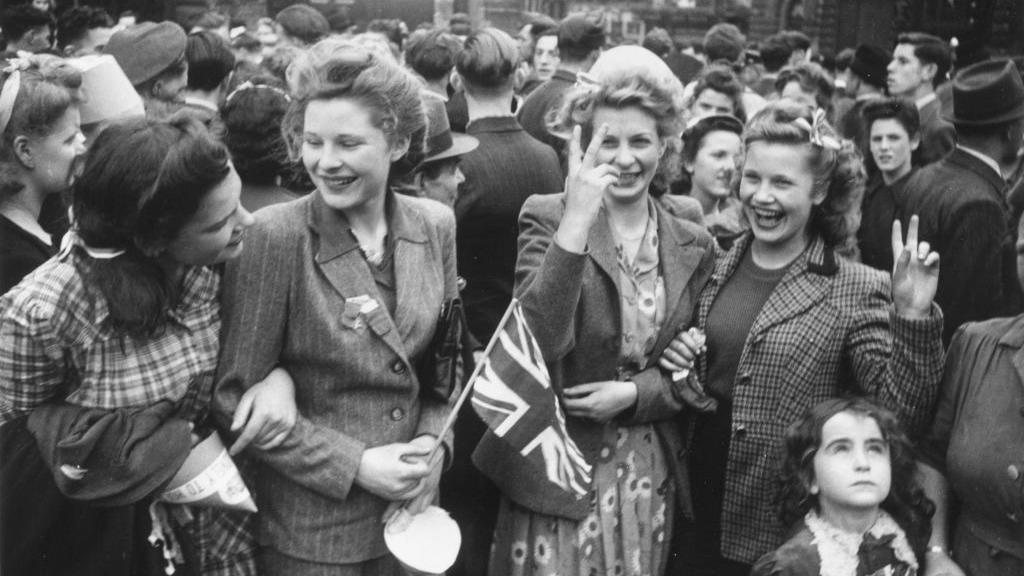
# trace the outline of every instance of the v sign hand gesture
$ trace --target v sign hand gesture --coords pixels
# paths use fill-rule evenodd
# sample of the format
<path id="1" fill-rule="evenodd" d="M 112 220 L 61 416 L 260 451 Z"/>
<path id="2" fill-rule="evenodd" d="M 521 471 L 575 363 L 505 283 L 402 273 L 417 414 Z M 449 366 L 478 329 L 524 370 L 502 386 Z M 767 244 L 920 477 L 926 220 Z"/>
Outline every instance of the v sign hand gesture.
<path id="1" fill-rule="evenodd" d="M 578 125 L 574 127 L 572 139 L 569 144 L 568 161 L 568 175 L 566 181 L 566 205 L 565 212 L 555 237 L 557 244 L 569 252 L 581 253 L 585 251 L 589 232 L 598 215 L 605 192 L 619 177 L 619 170 L 608 164 L 597 164 L 597 155 L 608 131 L 608 124 L 603 124 L 593 135 L 585 153 L 581 150 L 582 128 Z"/>
<path id="2" fill-rule="evenodd" d="M 893 301 L 898 315 L 910 318 L 924 318 L 930 315 L 931 305 L 937 290 L 939 274 L 939 254 L 931 250 L 928 242 L 918 241 L 919 216 L 913 215 L 909 223 L 906 242 L 903 241 L 901 221 L 895 219 L 892 230 L 892 247 L 894 263 L 892 278 Z"/>

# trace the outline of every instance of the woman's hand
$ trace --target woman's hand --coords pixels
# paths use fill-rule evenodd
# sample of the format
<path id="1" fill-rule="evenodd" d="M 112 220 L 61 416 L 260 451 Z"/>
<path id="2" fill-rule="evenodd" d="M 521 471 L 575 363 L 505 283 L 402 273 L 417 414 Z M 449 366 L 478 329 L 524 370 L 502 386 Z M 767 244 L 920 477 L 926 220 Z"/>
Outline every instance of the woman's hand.
<path id="1" fill-rule="evenodd" d="M 692 371 L 697 356 L 706 350 L 706 338 L 703 332 L 698 328 L 692 327 L 687 330 L 679 332 L 666 348 L 659 360 L 659 365 L 667 371 L 675 373 Z"/>
<path id="2" fill-rule="evenodd" d="M 586 418 L 600 422 L 605 422 L 610 420 L 620 413 L 634 405 L 637 399 L 637 392 L 636 383 L 629 381 L 601 381 L 577 385 L 563 390 L 563 404 L 568 415 L 581 418 Z"/>
<path id="3" fill-rule="evenodd" d="M 433 470 L 426 460 L 432 445 L 425 446 L 425 442 L 414 442 L 407 443 L 394 443 L 367 449 L 363 453 L 355 479 L 355 483 L 364 489 L 386 500 L 393 501 L 402 501 L 414 499 L 427 487 L 426 482 L 422 482 Z"/>
<path id="4" fill-rule="evenodd" d="M 608 131 L 608 124 L 604 124 L 594 133 L 585 154 L 582 150 L 581 141 L 582 128 L 578 125 L 574 127 L 572 138 L 570 142 L 567 162 L 568 166 L 568 175 L 566 179 L 566 203 L 565 212 L 555 235 L 556 242 L 565 250 L 576 253 L 584 253 L 590 229 L 598 215 L 605 192 L 619 177 L 619 170 L 609 164 L 597 164 L 597 154 Z"/>
<path id="5" fill-rule="evenodd" d="M 282 368 L 275 368 L 266 378 L 249 388 L 243 395 L 235 412 L 231 428 L 233 432 L 242 431 L 228 452 L 234 456 L 250 444 L 259 450 L 269 450 L 280 445 L 294 427 L 298 413 L 294 395 L 294 383 L 287 371 Z"/>
<path id="6" fill-rule="evenodd" d="M 921 573 L 922 576 L 965 576 L 963 570 L 944 552 L 934 552 L 930 550 L 925 553 L 923 565 L 924 569 Z"/>
<path id="7" fill-rule="evenodd" d="M 381 519 L 386 523 L 396 511 L 403 509 L 411 517 L 423 511 L 434 502 L 438 489 L 442 471 L 442 463 L 444 459 L 444 448 L 442 447 L 435 454 L 429 463 L 430 471 L 420 482 L 419 492 L 416 496 L 404 501 L 395 501 L 390 504 Z M 436 441 L 436 436 L 426 434 L 417 437 L 409 443 L 430 453 Z"/>
<path id="8" fill-rule="evenodd" d="M 902 241 L 902 228 L 899 220 L 894 221 L 892 231 L 892 247 L 894 263 L 892 278 L 893 301 L 898 315 L 909 318 L 924 318 L 930 316 L 932 303 L 937 289 L 939 274 L 939 254 L 931 250 L 928 242 L 918 242 L 918 216 L 913 215 L 909 223 L 906 242 Z"/>

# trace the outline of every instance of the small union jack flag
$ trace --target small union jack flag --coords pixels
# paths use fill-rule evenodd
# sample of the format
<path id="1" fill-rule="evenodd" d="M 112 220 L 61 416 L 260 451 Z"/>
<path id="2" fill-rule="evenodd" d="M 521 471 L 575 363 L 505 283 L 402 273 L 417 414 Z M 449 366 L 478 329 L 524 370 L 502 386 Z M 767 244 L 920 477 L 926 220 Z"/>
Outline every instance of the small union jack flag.
<path id="1" fill-rule="evenodd" d="M 551 381 L 539 347 L 528 326 L 518 301 L 513 299 L 511 313 L 498 329 L 490 353 L 486 358 L 473 387 L 471 400 L 475 410 L 494 433 L 519 451 L 522 456 L 545 472 L 549 480 L 563 489 L 582 496 L 588 493 L 591 481 L 591 467 L 567 432 L 563 411 L 551 386 Z"/>

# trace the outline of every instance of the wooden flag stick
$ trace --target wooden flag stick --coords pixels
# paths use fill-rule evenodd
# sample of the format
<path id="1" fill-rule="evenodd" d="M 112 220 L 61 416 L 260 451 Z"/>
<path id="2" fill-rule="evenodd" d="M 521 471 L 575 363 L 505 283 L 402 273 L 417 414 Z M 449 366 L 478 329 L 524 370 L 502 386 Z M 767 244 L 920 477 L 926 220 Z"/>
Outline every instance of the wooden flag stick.
<path id="1" fill-rule="evenodd" d="M 427 462 L 432 462 L 443 443 L 443 439 L 453 427 L 460 409 L 469 395 L 476 380 L 481 372 L 486 360 L 490 355 L 515 307 L 518 303 L 517 299 L 513 297 L 510 304 L 503 315 L 483 354 L 484 361 L 476 363 L 474 370 L 456 403 L 448 417 L 442 430 L 438 435 L 434 446 L 428 456 Z"/>

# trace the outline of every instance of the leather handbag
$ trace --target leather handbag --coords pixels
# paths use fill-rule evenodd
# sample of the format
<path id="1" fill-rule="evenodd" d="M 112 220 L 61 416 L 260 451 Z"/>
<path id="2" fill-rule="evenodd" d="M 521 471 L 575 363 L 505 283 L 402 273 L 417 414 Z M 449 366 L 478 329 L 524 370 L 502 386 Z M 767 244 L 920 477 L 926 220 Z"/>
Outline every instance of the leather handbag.
<path id="1" fill-rule="evenodd" d="M 473 368 L 473 357 L 474 341 L 466 325 L 463 304 L 460 298 L 453 298 L 444 302 L 434 335 L 421 363 L 419 372 L 421 388 L 421 395 L 446 402 L 455 394 L 460 387 L 464 375 L 469 374 Z"/>

